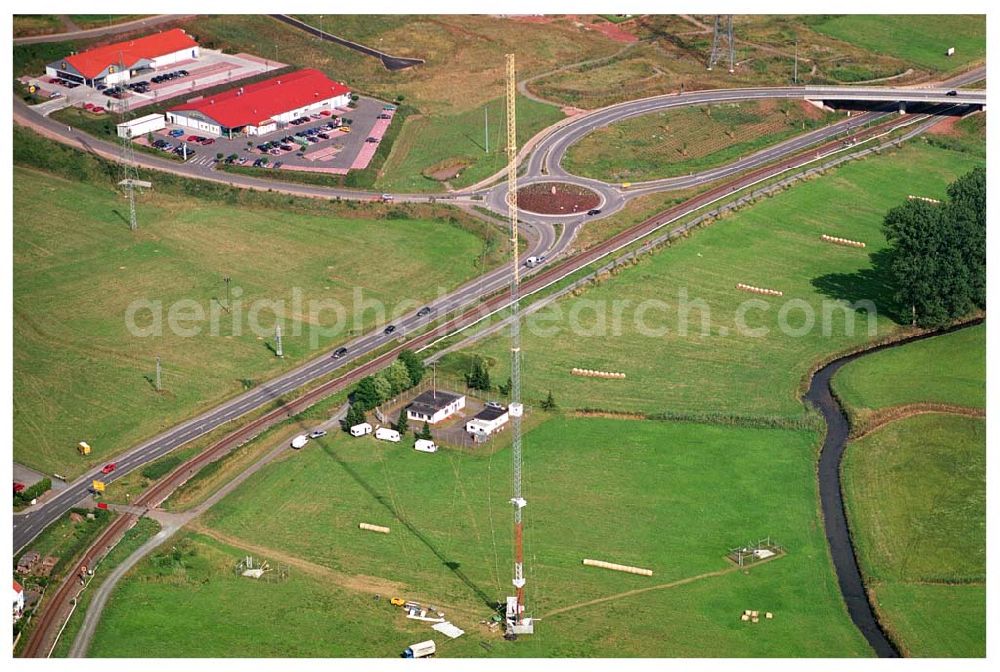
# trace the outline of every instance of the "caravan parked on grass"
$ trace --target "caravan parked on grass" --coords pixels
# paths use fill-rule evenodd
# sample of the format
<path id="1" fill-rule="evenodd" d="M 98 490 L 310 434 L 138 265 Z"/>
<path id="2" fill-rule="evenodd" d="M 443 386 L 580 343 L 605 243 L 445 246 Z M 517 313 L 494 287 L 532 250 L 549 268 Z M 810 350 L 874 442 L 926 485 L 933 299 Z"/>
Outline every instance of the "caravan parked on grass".
<path id="1" fill-rule="evenodd" d="M 363 436 L 372 433 L 373 429 L 369 423 L 366 422 L 355 425 L 350 428 L 350 432 L 352 436 L 357 437 Z"/>
<path id="2" fill-rule="evenodd" d="M 424 439 L 417 439 L 414 446 L 415 450 L 422 452 L 432 453 L 437 452 L 438 448 L 434 442 L 430 440 Z"/>
<path id="3" fill-rule="evenodd" d="M 388 428 L 380 427 L 375 432 L 375 438 L 381 440 L 393 442 L 398 442 L 401 440 L 401 436 L 398 431 Z"/>

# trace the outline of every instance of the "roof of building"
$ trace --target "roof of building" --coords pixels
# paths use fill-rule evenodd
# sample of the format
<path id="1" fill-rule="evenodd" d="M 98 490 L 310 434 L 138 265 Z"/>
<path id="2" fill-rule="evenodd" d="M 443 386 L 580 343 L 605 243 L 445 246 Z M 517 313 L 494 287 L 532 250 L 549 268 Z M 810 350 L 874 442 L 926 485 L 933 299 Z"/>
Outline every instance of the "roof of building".
<path id="1" fill-rule="evenodd" d="M 280 114 L 323 100 L 349 93 L 349 88 L 342 84 L 331 80 L 323 73 L 315 69 L 304 69 L 291 73 L 283 74 L 268 80 L 247 85 L 185 103 L 169 110 L 179 112 L 192 111 L 197 112 L 227 128 L 236 128 L 249 125 L 256 125 Z"/>
<path id="2" fill-rule="evenodd" d="M 102 46 L 69 56 L 64 59 L 85 77 L 93 78 L 101 74 L 108 66 L 122 63 L 126 67 L 132 67 L 143 59 L 151 59 L 199 45 L 181 29 L 178 28 L 136 39 Z"/>
<path id="3" fill-rule="evenodd" d="M 14 592 L 19 593 L 23 592 L 23 587 L 15 580 L 13 580 L 13 588 Z"/>
<path id="4" fill-rule="evenodd" d="M 440 390 L 428 390 L 416 396 L 408 407 L 410 411 L 427 415 L 433 415 L 449 405 L 453 402 L 465 396 L 464 395 Z"/>
<path id="5" fill-rule="evenodd" d="M 508 410 L 504 408 L 500 408 L 489 406 L 485 406 L 480 412 L 475 415 L 473 419 L 476 420 L 493 421 L 507 414 Z"/>

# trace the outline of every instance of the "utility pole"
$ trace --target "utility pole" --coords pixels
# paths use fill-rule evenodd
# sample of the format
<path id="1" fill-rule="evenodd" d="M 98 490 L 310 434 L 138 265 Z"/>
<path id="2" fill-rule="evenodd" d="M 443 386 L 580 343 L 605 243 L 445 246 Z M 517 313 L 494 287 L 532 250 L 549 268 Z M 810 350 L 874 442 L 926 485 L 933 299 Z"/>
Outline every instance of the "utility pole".
<path id="1" fill-rule="evenodd" d="M 230 289 L 231 277 L 227 275 L 224 277 L 224 281 L 226 288 L 226 308 L 227 312 L 231 312 L 231 306 Z"/>
<path id="2" fill-rule="evenodd" d="M 319 16 L 320 22 L 320 33 L 322 33 L 318 36 L 321 42 L 324 39 L 323 34 L 325 32 L 323 28 L 323 21 L 324 17 L 325 16 L 321 15 Z"/>
<path id="3" fill-rule="evenodd" d="M 162 391 L 161 378 L 161 360 L 160 356 L 156 356 L 156 364 L 155 383 L 156 391 Z"/>
<path id="4" fill-rule="evenodd" d="M 282 344 L 280 323 L 276 323 L 276 356 L 283 359 L 283 351 Z"/>
<path id="5" fill-rule="evenodd" d="M 118 186 L 124 186 L 125 194 L 129 204 L 129 227 L 131 231 L 137 230 L 137 219 L 135 203 L 135 190 L 137 186 L 138 177 L 131 134 L 131 129 L 126 129 L 120 141 L 120 159 L 121 179 Z M 125 124 L 129 121 L 130 116 L 129 101 L 129 93 L 123 88 L 120 100 L 120 123 Z M 124 72 L 124 65 L 123 56 L 120 51 L 119 58 L 118 73 Z"/>
<path id="6" fill-rule="evenodd" d="M 484 122 L 485 129 L 484 132 L 485 142 L 485 153 L 489 155 L 489 136 L 488 113 L 488 105 L 484 109 L 485 124 Z"/>
<path id="7" fill-rule="evenodd" d="M 793 74 L 793 83 L 797 84 L 798 55 L 798 39 L 796 34 L 795 43 L 794 59 Z"/>
<path id="8" fill-rule="evenodd" d="M 511 303 L 511 400 L 508 410 L 512 426 L 513 495 L 510 501 L 514 507 L 514 551 L 513 584 L 516 594 L 507 598 L 506 607 L 506 636 L 512 638 L 520 634 L 533 634 L 533 620 L 525 615 L 525 586 L 523 536 L 523 508 L 527 504 L 522 494 L 522 450 L 521 423 L 523 412 L 523 405 L 521 401 L 521 365 L 519 292 L 520 274 L 519 266 L 516 146 L 516 75 L 514 54 L 506 54 L 507 83 L 506 98 L 507 128 L 507 156 L 508 160 L 507 195 L 508 214 L 511 230 L 512 268 L 510 291 Z"/>

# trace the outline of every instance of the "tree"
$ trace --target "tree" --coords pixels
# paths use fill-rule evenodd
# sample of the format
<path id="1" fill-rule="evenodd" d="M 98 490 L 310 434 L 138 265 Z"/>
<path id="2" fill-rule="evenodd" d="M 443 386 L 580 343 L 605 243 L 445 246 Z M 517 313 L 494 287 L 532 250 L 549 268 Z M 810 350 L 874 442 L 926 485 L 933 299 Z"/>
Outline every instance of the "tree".
<path id="1" fill-rule="evenodd" d="M 409 349 L 405 349 L 399 355 L 398 360 L 404 364 L 409 374 L 413 386 L 419 384 L 424 376 L 425 368 L 423 363 L 419 356 Z"/>
<path id="2" fill-rule="evenodd" d="M 489 373 L 482 358 L 477 356 L 473 358 L 472 369 L 466 376 L 466 382 L 469 388 L 477 390 L 489 391 L 492 387 Z"/>
<path id="3" fill-rule="evenodd" d="M 406 410 L 405 408 L 401 408 L 399 414 L 396 424 L 396 429 L 401 435 L 406 433 L 408 430 L 408 420 Z"/>
<path id="4" fill-rule="evenodd" d="M 546 411 L 552 411 L 556 410 L 557 406 L 556 402 L 553 395 L 552 391 L 550 390 L 546 399 L 541 402 L 541 408 Z"/>
<path id="5" fill-rule="evenodd" d="M 408 370 L 405 364 L 398 359 L 386 369 L 384 373 L 386 379 L 392 387 L 392 394 L 396 395 L 410 388 L 413 384 Z"/>
<path id="6" fill-rule="evenodd" d="M 913 324 L 928 327 L 939 326 L 985 306 L 985 171 L 977 168 L 948 187 L 949 201 L 943 204 L 912 200 L 889 211 L 884 220 L 883 231 L 888 242 L 889 267 L 896 299 L 909 310 Z"/>
<path id="7" fill-rule="evenodd" d="M 351 404 L 343 420 L 341 420 L 341 426 L 344 431 L 348 431 L 352 427 L 366 421 L 365 413 L 357 404 Z"/>
<path id="8" fill-rule="evenodd" d="M 511 393 L 512 389 L 512 381 L 509 376 L 506 383 L 502 383 L 498 384 L 498 391 L 502 396 L 509 397 Z"/>
<path id="9" fill-rule="evenodd" d="M 383 401 L 379 396 L 379 392 L 376 386 L 374 377 L 370 376 L 366 376 L 359 381 L 355 389 L 352 402 L 352 405 L 356 405 L 363 411 L 369 411 Z"/>
<path id="10" fill-rule="evenodd" d="M 392 398 L 393 392 L 392 386 L 383 373 L 380 373 L 374 377 L 374 384 L 376 392 L 378 396 L 378 401 L 376 405 Z"/>
<path id="11" fill-rule="evenodd" d="M 432 440 L 432 436 L 431 432 L 430 427 L 427 421 L 424 421 L 423 426 L 420 432 L 416 436 L 416 438 L 421 439 Z"/>

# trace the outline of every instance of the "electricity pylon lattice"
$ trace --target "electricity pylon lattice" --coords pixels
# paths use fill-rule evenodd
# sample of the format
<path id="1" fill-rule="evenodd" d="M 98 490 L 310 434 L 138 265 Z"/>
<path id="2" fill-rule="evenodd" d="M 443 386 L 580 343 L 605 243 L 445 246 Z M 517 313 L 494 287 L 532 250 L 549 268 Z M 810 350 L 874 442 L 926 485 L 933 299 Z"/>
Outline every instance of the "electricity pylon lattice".
<path id="1" fill-rule="evenodd" d="M 131 120 L 129 99 L 130 94 L 126 88 L 122 87 L 119 109 L 120 113 L 120 123 L 125 130 L 120 135 L 120 169 L 121 179 L 118 185 L 123 187 L 125 196 L 129 204 L 129 228 L 133 231 L 137 230 L 137 219 L 135 203 L 135 191 L 138 186 L 138 175 L 130 128 L 126 124 Z M 119 59 L 119 73 L 124 70 L 123 59 Z"/>
<path id="2" fill-rule="evenodd" d="M 714 25 L 712 48 L 707 68 L 710 72 L 718 62 L 722 54 L 723 47 L 728 50 L 729 70 L 732 74 L 735 70 L 735 45 L 733 33 L 733 15 L 716 15 Z M 722 46 L 724 41 L 725 47 Z"/>

